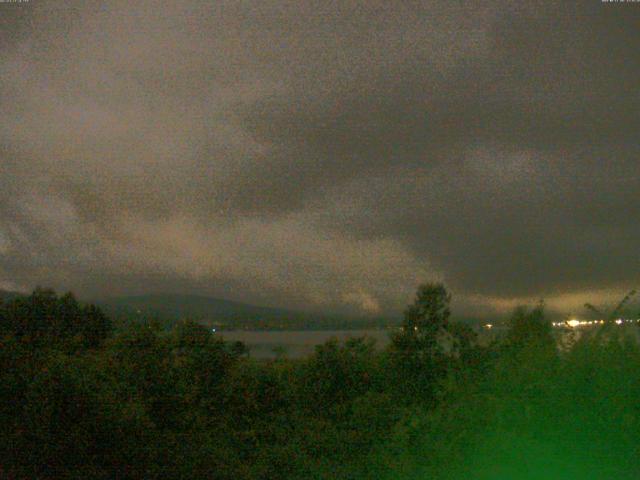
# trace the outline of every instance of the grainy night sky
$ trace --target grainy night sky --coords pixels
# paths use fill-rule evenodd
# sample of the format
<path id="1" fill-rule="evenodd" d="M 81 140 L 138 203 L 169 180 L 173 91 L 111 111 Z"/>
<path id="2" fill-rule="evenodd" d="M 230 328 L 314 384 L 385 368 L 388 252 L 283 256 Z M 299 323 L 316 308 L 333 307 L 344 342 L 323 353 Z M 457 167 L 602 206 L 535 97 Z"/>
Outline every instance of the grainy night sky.
<path id="1" fill-rule="evenodd" d="M 41 284 L 90 296 L 159 292 L 190 292 L 283 307 L 378 313 L 401 309 L 420 281 L 443 280 L 453 290 L 457 311 L 480 312 L 502 311 L 520 302 L 545 297 L 552 307 L 571 309 L 587 300 L 595 302 L 639 284 L 640 266 L 640 3 L 516 1 L 471 2 L 365 1 L 91 1 L 33 1 L 0 5 L 0 288 L 29 288 Z"/>

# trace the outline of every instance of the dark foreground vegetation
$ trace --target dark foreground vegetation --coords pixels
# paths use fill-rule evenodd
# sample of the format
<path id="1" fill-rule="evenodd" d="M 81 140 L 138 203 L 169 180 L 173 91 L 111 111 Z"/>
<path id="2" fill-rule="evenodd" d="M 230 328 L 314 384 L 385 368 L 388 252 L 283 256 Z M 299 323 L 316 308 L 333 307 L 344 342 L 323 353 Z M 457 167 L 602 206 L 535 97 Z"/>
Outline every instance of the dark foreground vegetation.
<path id="1" fill-rule="evenodd" d="M 168 333 L 145 322 L 114 326 L 98 308 L 80 305 L 71 294 L 59 297 L 46 289 L 5 301 L 0 310 L 0 478 L 139 479 L 282 479 L 640 479 L 640 348 L 618 336 L 614 326 L 605 325 L 597 334 L 585 336 L 563 350 L 557 349 L 542 308 L 516 310 L 507 335 L 489 346 L 478 346 L 471 329 L 449 322 L 449 296 L 441 284 L 420 287 L 415 302 L 405 313 L 404 328 L 382 352 L 365 339 L 325 343 L 308 359 L 258 362 L 248 357 L 241 344 L 227 344 L 196 323 L 181 323 Z"/>

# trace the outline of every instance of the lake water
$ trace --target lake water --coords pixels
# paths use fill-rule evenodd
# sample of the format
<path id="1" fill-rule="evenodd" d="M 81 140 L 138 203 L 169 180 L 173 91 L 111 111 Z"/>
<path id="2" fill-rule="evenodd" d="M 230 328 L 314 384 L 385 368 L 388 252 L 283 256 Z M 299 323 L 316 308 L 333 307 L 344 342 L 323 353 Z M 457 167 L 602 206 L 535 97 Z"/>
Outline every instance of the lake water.
<path id="1" fill-rule="evenodd" d="M 333 330 L 329 331 L 226 331 L 218 333 L 227 341 L 241 341 L 249 347 L 251 357 L 258 358 L 275 358 L 278 350 L 283 351 L 288 358 L 297 358 L 306 356 L 314 352 L 315 346 L 323 343 L 332 338 L 336 338 L 342 342 L 349 338 L 366 337 L 374 339 L 378 348 L 382 348 L 389 343 L 389 334 L 387 330 Z"/>
<path id="2" fill-rule="evenodd" d="M 249 347 L 251 357 L 261 359 L 275 358 L 279 349 L 288 358 L 298 358 L 308 356 L 314 352 L 315 346 L 323 343 L 332 338 L 336 338 L 342 342 L 349 338 L 365 337 L 372 338 L 378 348 L 383 348 L 388 345 L 390 341 L 389 334 L 391 330 L 377 329 L 373 330 L 292 331 L 227 331 L 216 333 L 228 341 L 240 341 Z M 585 334 L 589 335 L 596 332 L 597 328 L 585 327 L 576 329 L 554 329 L 554 334 L 561 349 L 565 343 L 570 343 Z M 504 327 L 499 327 L 489 330 L 477 328 L 478 340 L 481 345 L 486 345 L 506 332 Z M 622 325 L 620 334 L 624 330 L 624 336 L 640 343 L 640 329 L 635 325 Z"/>
<path id="3" fill-rule="evenodd" d="M 279 349 L 287 358 L 299 358 L 307 356 L 313 353 L 316 346 L 324 343 L 331 338 L 335 338 L 342 342 L 350 338 L 368 337 L 374 340 L 377 348 L 385 348 L 390 342 L 390 333 L 395 329 L 344 330 L 312 331 L 225 331 L 216 334 L 221 336 L 227 341 L 241 341 L 249 348 L 251 357 L 261 359 L 276 358 Z M 477 329 L 479 343 L 486 345 L 503 332 L 502 328 L 494 328 L 493 330 Z"/>

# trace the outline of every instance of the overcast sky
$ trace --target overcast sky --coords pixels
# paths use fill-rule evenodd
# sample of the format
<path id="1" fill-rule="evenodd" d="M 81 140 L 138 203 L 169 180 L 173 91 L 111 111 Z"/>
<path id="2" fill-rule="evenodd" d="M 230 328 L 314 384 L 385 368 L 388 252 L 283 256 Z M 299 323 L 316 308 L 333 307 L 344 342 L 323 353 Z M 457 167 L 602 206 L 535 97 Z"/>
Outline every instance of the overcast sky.
<path id="1" fill-rule="evenodd" d="M 0 3 L 0 288 L 31 288 L 38 283 L 90 297 L 147 292 L 199 293 L 272 306 L 372 313 L 399 311 L 421 281 L 442 280 L 452 289 L 459 311 L 491 313 L 543 297 L 554 307 L 572 310 L 586 301 L 599 302 L 640 284 L 640 4 L 611 4 L 598 1 L 312 1 L 54 1 Z"/>

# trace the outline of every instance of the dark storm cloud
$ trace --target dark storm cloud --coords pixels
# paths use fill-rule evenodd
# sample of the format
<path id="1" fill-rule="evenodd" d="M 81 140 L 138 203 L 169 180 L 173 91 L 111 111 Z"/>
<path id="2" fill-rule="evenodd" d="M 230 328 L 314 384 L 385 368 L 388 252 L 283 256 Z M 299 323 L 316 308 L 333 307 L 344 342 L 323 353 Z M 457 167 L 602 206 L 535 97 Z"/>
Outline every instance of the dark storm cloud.
<path id="1" fill-rule="evenodd" d="M 210 292 L 256 302 L 377 311 L 399 308 L 419 280 L 438 278 L 447 281 L 465 306 L 496 308 L 543 295 L 558 303 L 580 303 L 582 296 L 635 285 L 638 279 L 638 261 L 640 163 L 638 146 L 639 10 L 633 5 L 612 5 L 593 2 L 354 2 L 113 2 L 3 4 L 0 140 L 2 159 L 0 206 L 0 273 L 5 284 L 51 283 L 89 293 L 154 289 Z"/>

